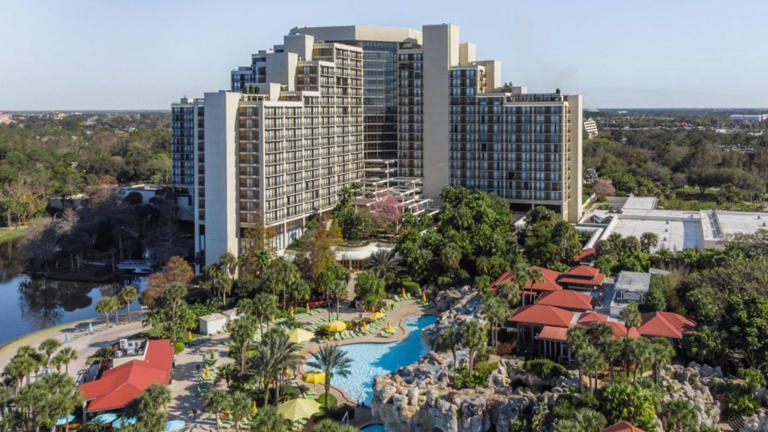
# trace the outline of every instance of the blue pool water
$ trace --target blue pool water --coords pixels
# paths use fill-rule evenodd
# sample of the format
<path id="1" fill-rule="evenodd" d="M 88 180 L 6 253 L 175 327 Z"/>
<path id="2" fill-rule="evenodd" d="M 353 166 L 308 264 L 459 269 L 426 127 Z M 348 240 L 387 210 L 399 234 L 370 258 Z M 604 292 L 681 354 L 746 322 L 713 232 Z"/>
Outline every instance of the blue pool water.
<path id="1" fill-rule="evenodd" d="M 416 362 L 422 356 L 428 352 L 430 348 L 422 337 L 422 330 L 426 327 L 435 323 L 437 318 L 430 314 L 406 320 L 405 325 L 408 331 L 407 337 L 399 342 L 384 344 L 368 343 L 352 344 L 340 347 L 352 360 L 351 374 L 347 377 L 334 376 L 332 380 L 333 385 L 342 389 L 353 399 L 364 402 L 369 406 L 373 397 L 373 382 L 376 376 L 393 372 L 400 367 Z M 383 429 L 369 429 L 373 431 L 383 431 Z"/>
<path id="2" fill-rule="evenodd" d="M 365 427 L 361 429 L 361 432 L 385 432 L 384 426 L 379 424 L 375 424 L 377 425 L 370 425 Z"/>

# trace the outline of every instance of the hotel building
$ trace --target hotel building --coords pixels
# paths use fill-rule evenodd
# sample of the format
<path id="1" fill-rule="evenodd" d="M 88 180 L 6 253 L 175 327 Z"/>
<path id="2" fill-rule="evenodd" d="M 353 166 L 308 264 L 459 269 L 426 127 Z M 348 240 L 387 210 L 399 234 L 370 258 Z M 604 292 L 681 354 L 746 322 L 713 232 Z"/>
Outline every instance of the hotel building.
<path id="1" fill-rule="evenodd" d="M 581 184 L 582 104 L 580 96 L 566 96 L 559 93 L 528 94 L 524 87 L 502 86 L 500 61 L 476 59 L 475 45 L 460 42 L 458 27 L 450 24 L 426 25 L 420 31 L 404 28 L 361 26 L 293 28 L 281 44 L 252 55 L 251 64 L 231 71 L 231 90 L 205 94 L 203 99 L 184 99 L 173 105 L 173 183 L 179 190 L 188 192 L 198 210 L 195 214 L 196 251 L 204 254 L 206 265 L 226 251 L 236 254 L 243 246 L 244 230 L 259 223 L 275 232 L 275 247 L 281 250 L 301 235 L 308 216 L 332 210 L 342 188 L 360 182 L 368 203 L 384 192 L 398 196 L 406 209 L 422 212 L 447 184 L 483 189 L 508 199 L 513 210 L 525 211 L 536 205 L 546 205 L 573 222 L 581 216 Z"/>

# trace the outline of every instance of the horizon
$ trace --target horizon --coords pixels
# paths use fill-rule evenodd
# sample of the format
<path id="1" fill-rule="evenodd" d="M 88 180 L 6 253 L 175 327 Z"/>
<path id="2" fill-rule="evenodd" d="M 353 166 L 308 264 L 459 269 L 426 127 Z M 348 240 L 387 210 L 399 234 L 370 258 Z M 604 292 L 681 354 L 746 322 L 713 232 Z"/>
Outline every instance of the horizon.
<path id="1" fill-rule="evenodd" d="M 374 9 L 350 0 L 327 1 L 321 4 L 302 2 L 287 15 L 282 4 L 234 1 L 225 5 L 202 2 L 106 2 L 84 0 L 63 4 L 32 1 L 9 4 L 0 18 L 0 38 L 15 42 L 5 47 L 6 62 L 0 66 L 0 105 L 7 111 L 164 110 L 183 95 L 201 97 L 203 92 L 229 88 L 229 71 L 250 62 L 251 53 L 273 46 L 293 27 L 361 24 L 419 28 L 424 24 L 449 21 L 461 27 L 461 40 L 477 44 L 478 57 L 501 60 L 504 81 L 527 86 L 531 92 L 550 92 L 559 87 L 567 94 L 583 94 L 585 110 L 606 109 L 620 107 L 658 109 L 711 107 L 725 109 L 738 109 L 764 105 L 768 99 L 768 87 L 759 85 L 768 73 L 768 58 L 755 54 L 765 50 L 762 17 L 768 15 L 768 4 L 755 0 L 740 3 L 738 8 L 723 8 L 721 2 L 687 0 L 670 4 L 660 0 L 619 6 L 606 0 L 574 4 L 565 1 L 545 4 L 525 1 L 508 2 L 494 1 L 487 8 L 467 10 L 463 3 L 452 1 L 441 3 L 439 9 L 427 4 L 398 1 Z M 229 18 L 234 9 L 238 16 L 276 17 L 251 26 Z M 543 17 L 555 25 L 540 25 Z M 339 19 L 338 9 L 346 13 Z"/>

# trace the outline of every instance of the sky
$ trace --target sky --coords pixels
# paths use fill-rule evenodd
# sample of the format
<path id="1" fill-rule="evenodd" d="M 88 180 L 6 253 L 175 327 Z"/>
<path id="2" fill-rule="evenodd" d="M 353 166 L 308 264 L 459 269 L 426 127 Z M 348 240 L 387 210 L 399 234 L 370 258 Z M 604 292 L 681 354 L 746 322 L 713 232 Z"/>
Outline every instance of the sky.
<path id="1" fill-rule="evenodd" d="M 423 25 L 449 22 L 460 26 L 462 42 L 475 42 L 479 59 L 501 59 L 504 81 L 527 86 L 530 92 L 548 92 L 560 87 L 565 94 L 583 94 L 585 108 L 634 107 L 768 107 L 768 1 L 658 0 L 627 1 L 581 0 L 519 0 L 453 1 L 391 0 L 369 1 L 335 0 L 248 1 L 150 0 L 0 0 L 0 110 L 166 109 L 181 97 L 229 88 L 230 70 L 250 63 L 250 53 L 277 45 L 292 27 L 359 24 L 419 27 Z"/>

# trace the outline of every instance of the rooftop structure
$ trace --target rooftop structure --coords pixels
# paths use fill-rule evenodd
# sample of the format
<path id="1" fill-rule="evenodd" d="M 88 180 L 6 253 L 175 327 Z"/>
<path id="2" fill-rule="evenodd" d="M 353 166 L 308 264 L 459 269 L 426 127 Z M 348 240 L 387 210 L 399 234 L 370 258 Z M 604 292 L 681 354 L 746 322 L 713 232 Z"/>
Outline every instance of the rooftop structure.
<path id="1" fill-rule="evenodd" d="M 571 290 L 562 290 L 558 291 L 554 291 L 543 295 L 537 300 L 536 304 L 543 305 L 554 306 L 568 310 L 575 311 L 585 311 L 593 309 L 592 303 L 593 299 L 590 295 L 585 293 Z"/>
<path id="2" fill-rule="evenodd" d="M 640 334 L 644 336 L 649 336 L 664 337 L 672 339 L 682 339 L 683 335 L 689 332 L 691 328 L 695 327 L 696 323 L 692 320 L 681 315 L 671 312 L 654 312 L 652 313 L 642 314 L 642 319 L 643 323 L 639 329 Z"/>
<path id="3" fill-rule="evenodd" d="M 153 384 L 169 384 L 171 377 L 171 371 L 173 363 L 173 348 L 167 338 L 162 340 L 153 340 L 146 342 L 146 348 L 143 358 L 130 360 L 104 372 L 98 380 L 82 384 L 80 388 L 84 399 L 88 404 L 86 412 L 91 413 L 102 411 L 122 409 L 129 403 L 135 399 L 147 388 Z"/>
<path id="4" fill-rule="evenodd" d="M 628 302 L 643 303 L 649 290 L 651 279 L 651 274 L 642 272 L 621 271 L 616 278 L 615 285 L 615 289 L 616 293 L 615 300 L 619 302 L 628 303 Z"/>
<path id="5" fill-rule="evenodd" d="M 653 251 L 663 248 L 675 251 L 691 248 L 722 248 L 735 234 L 753 234 L 760 230 L 768 229 L 768 212 L 747 212 L 716 210 L 690 211 L 655 209 L 656 198 L 651 197 L 630 197 L 622 208 L 620 213 L 612 213 L 606 210 L 597 210 L 585 216 L 585 220 L 609 220 L 599 237 L 605 239 L 615 232 L 624 237 L 633 236 L 637 238 L 647 232 L 657 234 L 658 244 Z"/>
<path id="6" fill-rule="evenodd" d="M 729 120 L 740 121 L 748 121 L 759 122 L 763 121 L 768 120 L 768 114 L 765 113 L 761 114 L 733 114 L 729 116 Z"/>
<path id="7" fill-rule="evenodd" d="M 615 424 L 603 430 L 603 432 L 646 432 L 639 428 L 634 426 L 630 423 L 625 421 L 620 422 Z"/>
<path id="8" fill-rule="evenodd" d="M 588 134 L 588 138 L 591 139 L 598 136 L 599 134 L 597 125 L 594 119 L 592 118 L 588 118 L 588 119 L 584 121 L 584 131 Z"/>

